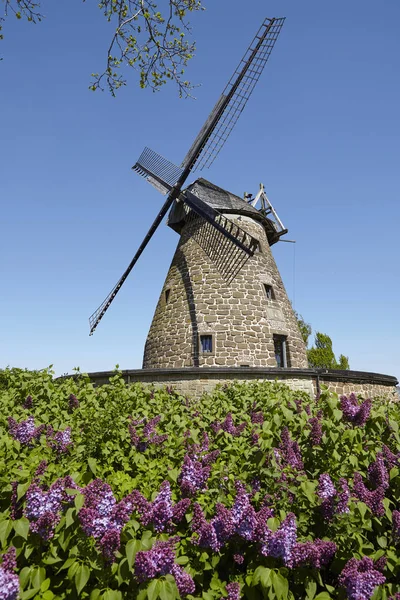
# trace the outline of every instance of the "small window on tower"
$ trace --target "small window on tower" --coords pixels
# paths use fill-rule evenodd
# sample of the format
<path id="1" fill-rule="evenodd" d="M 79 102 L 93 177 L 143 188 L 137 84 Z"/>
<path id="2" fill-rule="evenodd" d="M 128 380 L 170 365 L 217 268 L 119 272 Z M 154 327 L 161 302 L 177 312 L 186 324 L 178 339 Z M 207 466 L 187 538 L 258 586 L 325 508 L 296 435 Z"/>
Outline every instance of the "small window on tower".
<path id="1" fill-rule="evenodd" d="M 170 290 L 169 288 L 165 290 L 165 304 L 168 304 L 170 296 Z"/>
<path id="2" fill-rule="evenodd" d="M 259 241 L 258 240 L 256 245 L 255 252 L 256 253 L 262 253 L 261 245 Z"/>
<path id="3" fill-rule="evenodd" d="M 277 367 L 282 368 L 287 368 L 288 364 L 287 363 L 287 337 L 282 335 L 275 335 L 274 333 L 273 337 L 275 354 L 276 361 L 277 363 Z"/>
<path id="4" fill-rule="evenodd" d="M 213 344 L 212 335 L 200 335 L 200 342 L 201 352 L 204 353 L 212 353 L 213 349 Z"/>
<path id="5" fill-rule="evenodd" d="M 263 284 L 264 289 L 266 297 L 270 300 L 275 299 L 275 295 L 272 286 L 267 284 Z"/>

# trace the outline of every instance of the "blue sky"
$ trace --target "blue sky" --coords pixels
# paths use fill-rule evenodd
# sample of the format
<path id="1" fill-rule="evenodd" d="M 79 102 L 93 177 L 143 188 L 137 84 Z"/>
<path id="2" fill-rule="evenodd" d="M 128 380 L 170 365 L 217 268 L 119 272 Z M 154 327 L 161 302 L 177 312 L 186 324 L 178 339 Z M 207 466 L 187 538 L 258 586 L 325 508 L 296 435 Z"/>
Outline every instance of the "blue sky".
<path id="1" fill-rule="evenodd" d="M 122 274 L 163 202 L 163 197 L 130 169 L 146 145 L 179 164 L 265 15 L 288 17 L 263 76 L 229 140 L 210 170 L 196 173 L 237 194 L 256 191 L 261 180 L 295 244 L 276 244 L 273 250 L 290 298 L 313 329 L 331 335 L 336 353 L 349 356 L 351 368 L 400 376 L 398 311 L 400 291 L 398 236 L 399 229 L 400 63 L 400 3 L 396 0 L 337 0 L 333 2 L 287 0 L 253 1 L 250 6 L 236 0 L 206 3 L 207 10 L 193 20 L 197 52 L 186 73 L 190 81 L 202 84 L 195 92 L 197 100 L 180 100 L 173 86 L 156 93 L 140 90 L 133 74 L 115 99 L 104 93 L 89 91 L 90 73 L 102 70 L 111 31 L 94 2 L 79 3 L 62 0 L 42 4 L 46 20 L 37 26 L 12 19 L 6 23 L 0 49 L 4 59 L 0 64 L 1 280 L 0 309 L 0 364 L 38 369 L 53 364 L 58 375 L 77 367 L 87 371 L 112 369 L 118 362 L 121 368 L 140 368 L 146 334 L 179 237 L 163 223 L 92 338 L 88 336 L 88 319 Z"/>

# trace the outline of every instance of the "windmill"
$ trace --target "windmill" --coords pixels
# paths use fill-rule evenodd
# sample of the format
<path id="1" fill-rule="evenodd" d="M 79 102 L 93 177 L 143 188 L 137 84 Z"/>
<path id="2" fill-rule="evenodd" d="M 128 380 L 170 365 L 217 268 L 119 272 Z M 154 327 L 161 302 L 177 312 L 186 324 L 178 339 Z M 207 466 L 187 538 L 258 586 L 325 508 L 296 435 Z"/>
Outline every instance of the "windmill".
<path id="1" fill-rule="evenodd" d="M 167 198 L 126 270 L 104 301 L 89 319 L 91 336 L 101 320 L 169 209 L 171 209 L 167 224 L 181 234 L 181 239 L 165 284 L 156 311 L 146 344 L 144 367 L 183 366 L 198 366 L 202 364 L 222 364 L 208 361 L 215 355 L 215 340 L 207 334 L 201 335 L 196 314 L 196 298 L 190 273 L 201 264 L 212 265 L 211 271 L 218 274 L 218 283 L 213 283 L 230 294 L 229 290 L 238 279 L 249 259 L 255 256 L 265 244 L 259 240 L 264 235 L 267 246 L 276 242 L 286 232 L 262 189 L 256 198 L 256 202 L 246 202 L 203 179 L 198 180 L 183 190 L 183 185 L 193 169 L 201 169 L 211 165 L 225 143 L 245 106 L 267 62 L 286 18 L 266 18 L 254 38 L 186 155 L 180 167 L 175 165 L 146 146 L 133 168 Z M 190 333 L 186 345 L 188 350 L 179 357 L 179 344 L 172 360 L 167 360 L 163 352 L 154 357 L 151 348 L 161 347 L 158 339 L 162 329 L 166 329 L 171 339 L 182 338 L 173 325 L 182 320 L 185 311 L 190 315 L 186 318 Z M 183 303 L 180 309 L 175 301 L 174 319 L 159 319 L 161 312 L 164 316 L 171 312 L 169 276 L 176 267 L 180 273 L 181 287 L 179 294 Z M 276 340 L 269 352 L 276 361 L 279 353 L 281 366 L 288 366 L 283 333 L 280 338 L 284 349 L 278 352 Z M 273 306 L 270 312 L 281 324 L 287 321 L 280 306 Z M 277 268 L 269 265 L 267 269 L 275 271 L 276 286 L 284 290 Z M 306 366 L 305 349 L 301 348 L 292 354 L 300 353 L 299 366 Z M 299 330 L 291 308 L 289 312 L 290 329 Z M 194 249 L 185 257 L 182 248 L 188 240 Z M 248 224 L 246 219 L 263 223 L 260 232 L 259 225 Z M 257 210 L 253 205 L 261 198 L 261 209 Z M 204 349 L 204 361 L 199 360 L 200 348 Z M 289 303 L 284 291 L 281 303 Z M 174 292 L 171 300 L 177 300 Z"/>

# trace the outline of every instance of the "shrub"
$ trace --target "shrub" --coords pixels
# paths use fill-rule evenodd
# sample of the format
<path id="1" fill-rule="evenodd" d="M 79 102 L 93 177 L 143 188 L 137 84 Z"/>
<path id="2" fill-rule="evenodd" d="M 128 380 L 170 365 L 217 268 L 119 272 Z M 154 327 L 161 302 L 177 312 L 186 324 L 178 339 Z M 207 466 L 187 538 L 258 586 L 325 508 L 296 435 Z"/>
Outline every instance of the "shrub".
<path id="1" fill-rule="evenodd" d="M 85 375 L 55 381 L 50 370 L 37 373 L 8 368 L 2 372 L 0 429 L 0 540 L 3 556 L 0 579 L 11 586 L 9 592 L 0 591 L 0 598 L 15 599 L 15 572 L 19 577 L 21 598 L 50 600 L 83 598 L 111 600 L 126 599 L 172 600 L 182 597 L 210 600 L 246 598 L 250 600 L 310 600 L 388 598 L 399 592 L 400 564 L 400 465 L 399 406 L 384 399 L 341 398 L 324 391 L 318 400 L 276 383 L 258 383 L 220 388 L 196 401 L 180 396 L 170 389 L 156 391 L 137 385 L 126 385 L 117 372 L 107 386 L 95 388 Z"/>

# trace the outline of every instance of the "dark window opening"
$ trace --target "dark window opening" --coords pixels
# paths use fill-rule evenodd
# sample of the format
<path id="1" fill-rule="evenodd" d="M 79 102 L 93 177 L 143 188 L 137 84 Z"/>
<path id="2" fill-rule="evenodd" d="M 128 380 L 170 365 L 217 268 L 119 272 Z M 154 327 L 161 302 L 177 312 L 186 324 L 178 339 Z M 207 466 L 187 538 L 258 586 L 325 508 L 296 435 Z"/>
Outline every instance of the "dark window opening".
<path id="1" fill-rule="evenodd" d="M 264 286 L 264 288 L 267 299 L 271 299 L 269 300 L 275 299 L 275 295 L 272 286 L 267 284 L 263 284 Z"/>
<path id="2" fill-rule="evenodd" d="M 169 300 L 170 294 L 171 289 L 170 291 L 170 289 L 166 289 L 165 292 L 165 303 L 167 304 Z"/>
<path id="3" fill-rule="evenodd" d="M 241 364 L 240 367 L 243 368 L 248 368 L 251 366 L 248 364 Z"/>
<path id="4" fill-rule="evenodd" d="M 258 240 L 255 248 L 255 253 L 262 253 L 262 250 L 261 245 L 259 241 Z"/>
<path id="5" fill-rule="evenodd" d="M 203 353 L 209 353 L 213 352 L 212 335 L 200 335 L 200 339 L 201 351 Z"/>
<path id="6" fill-rule="evenodd" d="M 282 368 L 287 368 L 288 364 L 287 363 L 287 337 L 282 335 L 273 335 L 274 344 L 275 356 L 277 364 L 277 367 Z"/>

